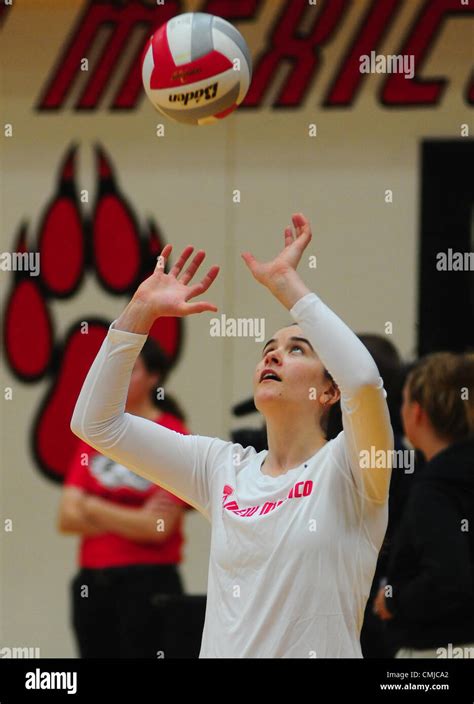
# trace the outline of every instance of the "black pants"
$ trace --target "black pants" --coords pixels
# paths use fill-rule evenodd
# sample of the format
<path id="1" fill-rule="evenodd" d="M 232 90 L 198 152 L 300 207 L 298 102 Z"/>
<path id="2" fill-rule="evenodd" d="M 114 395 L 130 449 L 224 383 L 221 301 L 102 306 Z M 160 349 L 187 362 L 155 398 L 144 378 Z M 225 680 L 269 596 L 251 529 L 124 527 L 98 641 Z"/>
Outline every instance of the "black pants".
<path id="1" fill-rule="evenodd" d="M 160 621 L 160 609 L 156 606 L 161 594 L 182 594 L 183 590 L 179 574 L 175 565 L 132 565 L 125 567 L 114 567 L 103 569 L 81 569 L 71 582 L 72 606 L 72 622 L 81 658 L 153 658 L 166 657 L 166 639 Z"/>

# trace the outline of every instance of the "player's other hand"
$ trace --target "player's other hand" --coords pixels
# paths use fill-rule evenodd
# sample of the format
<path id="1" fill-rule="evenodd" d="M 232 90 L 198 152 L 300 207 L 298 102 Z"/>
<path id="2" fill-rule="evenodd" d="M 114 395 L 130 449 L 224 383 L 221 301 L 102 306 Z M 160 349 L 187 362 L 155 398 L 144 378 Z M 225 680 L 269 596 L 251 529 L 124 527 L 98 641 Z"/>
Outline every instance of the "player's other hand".
<path id="1" fill-rule="evenodd" d="M 275 258 L 267 262 L 260 262 L 248 252 L 243 252 L 241 255 L 252 274 L 257 281 L 268 288 L 273 292 L 276 292 L 289 273 L 296 270 L 305 249 L 311 240 L 312 236 L 309 220 L 301 213 L 297 213 L 292 216 L 294 232 L 290 226 L 284 229 L 284 248 Z"/>

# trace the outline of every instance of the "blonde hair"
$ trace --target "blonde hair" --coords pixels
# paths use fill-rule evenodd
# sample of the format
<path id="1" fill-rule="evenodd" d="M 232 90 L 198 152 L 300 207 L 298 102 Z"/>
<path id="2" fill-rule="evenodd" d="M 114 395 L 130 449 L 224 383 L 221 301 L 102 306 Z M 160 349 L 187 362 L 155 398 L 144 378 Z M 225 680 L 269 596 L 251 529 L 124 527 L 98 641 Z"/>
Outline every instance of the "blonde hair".
<path id="1" fill-rule="evenodd" d="M 406 380 L 408 396 L 411 401 L 417 401 L 426 412 L 437 435 L 453 442 L 459 442 L 474 434 L 474 353 L 458 354 L 447 352 L 436 352 L 428 355 L 419 360 L 409 373 Z"/>

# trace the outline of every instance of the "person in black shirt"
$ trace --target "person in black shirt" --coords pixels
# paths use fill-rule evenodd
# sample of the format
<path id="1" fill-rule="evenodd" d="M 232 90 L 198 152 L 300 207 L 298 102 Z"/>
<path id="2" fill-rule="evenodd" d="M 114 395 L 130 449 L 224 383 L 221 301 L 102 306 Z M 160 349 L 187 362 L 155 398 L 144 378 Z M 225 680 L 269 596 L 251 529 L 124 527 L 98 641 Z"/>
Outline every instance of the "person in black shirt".
<path id="1" fill-rule="evenodd" d="M 389 635 L 397 651 L 396 657 L 474 657 L 474 353 L 461 355 L 444 352 L 429 355 L 418 362 L 407 377 L 403 392 L 402 416 L 406 436 L 415 448 L 421 450 L 427 462 L 410 492 L 390 557 L 387 585 L 379 591 L 375 604 L 375 611 L 389 626 Z"/>

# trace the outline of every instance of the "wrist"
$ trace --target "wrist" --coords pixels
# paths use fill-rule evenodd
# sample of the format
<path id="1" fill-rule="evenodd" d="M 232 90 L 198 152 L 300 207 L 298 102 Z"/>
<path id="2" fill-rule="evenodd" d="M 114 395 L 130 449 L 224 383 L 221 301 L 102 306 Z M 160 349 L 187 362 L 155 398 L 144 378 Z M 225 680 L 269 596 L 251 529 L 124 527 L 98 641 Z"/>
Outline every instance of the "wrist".
<path id="1" fill-rule="evenodd" d="M 135 294 L 127 306 L 114 324 L 115 329 L 138 334 L 148 334 L 157 317 L 156 313 L 148 302 Z"/>
<path id="2" fill-rule="evenodd" d="M 305 285 L 298 273 L 293 268 L 279 275 L 269 286 L 269 291 L 290 311 L 297 301 L 307 294 L 311 292 L 309 288 Z"/>

